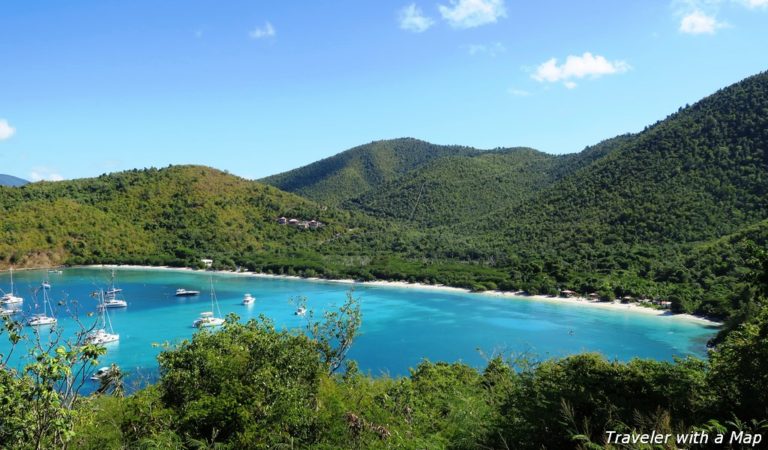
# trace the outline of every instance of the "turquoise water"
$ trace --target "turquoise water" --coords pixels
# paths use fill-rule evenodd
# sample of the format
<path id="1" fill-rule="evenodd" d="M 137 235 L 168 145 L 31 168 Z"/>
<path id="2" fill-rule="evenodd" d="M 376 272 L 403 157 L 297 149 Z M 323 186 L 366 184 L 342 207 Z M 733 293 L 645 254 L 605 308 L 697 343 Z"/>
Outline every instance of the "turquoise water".
<path id="1" fill-rule="evenodd" d="M 403 375 L 425 358 L 434 361 L 460 361 L 482 368 L 486 356 L 498 353 L 526 353 L 540 359 L 596 350 L 612 359 L 627 360 L 636 357 L 670 360 L 675 356 L 693 355 L 703 357 L 706 353 L 705 342 L 716 332 L 716 328 L 673 318 L 531 300 L 464 293 L 377 286 L 355 285 L 355 296 L 360 298 L 363 316 L 361 335 L 354 344 L 350 356 L 358 362 L 361 369 L 372 374 Z M 156 357 L 160 350 L 155 344 L 178 341 L 192 336 L 195 330 L 191 325 L 201 312 L 210 310 L 209 281 L 211 273 L 205 272 L 120 269 L 117 273 L 117 282 L 129 304 L 128 308 L 109 310 L 115 332 L 120 333 L 120 342 L 109 345 L 102 364 L 117 363 L 136 377 L 152 380 L 157 374 Z M 342 304 L 350 285 L 333 282 L 264 278 L 231 274 L 212 274 L 222 314 L 236 313 L 244 320 L 264 314 L 274 320 L 278 327 L 297 328 L 304 320 L 294 315 L 295 307 L 290 301 L 292 297 L 307 296 L 309 309 L 319 312 Z M 51 284 L 50 294 L 61 329 L 67 334 L 77 330 L 73 312 L 88 326 L 96 319 L 96 300 L 89 294 L 108 285 L 111 272 L 105 269 L 71 268 L 58 275 L 43 271 L 14 272 L 16 292 L 25 299 L 23 313 L 16 316 L 17 320 L 34 312 L 35 304 L 31 291 L 48 277 Z M 177 287 L 203 291 L 199 297 L 183 298 L 173 296 Z M 247 307 L 240 303 L 245 292 L 253 293 L 257 302 Z M 8 290 L 8 272 L 0 275 L 0 288 Z M 8 344 L 4 337 L 0 341 L 0 353 L 7 352 Z"/>

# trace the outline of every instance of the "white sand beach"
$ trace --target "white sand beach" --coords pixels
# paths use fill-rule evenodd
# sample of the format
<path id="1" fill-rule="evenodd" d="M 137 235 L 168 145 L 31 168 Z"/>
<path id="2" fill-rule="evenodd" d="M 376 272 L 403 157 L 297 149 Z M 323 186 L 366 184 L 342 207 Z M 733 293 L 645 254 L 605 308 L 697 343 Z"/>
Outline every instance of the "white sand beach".
<path id="1" fill-rule="evenodd" d="M 467 289 L 440 285 L 431 285 L 419 283 L 410 283 L 402 281 L 385 281 L 381 280 L 360 282 L 350 279 L 327 279 L 313 277 L 309 278 L 287 275 L 279 275 L 241 271 L 215 271 L 213 272 L 250 277 L 303 280 L 352 285 L 361 285 L 378 286 L 466 293 L 504 297 L 511 299 L 541 301 L 583 307 L 597 308 L 656 316 L 667 319 L 692 321 L 711 326 L 723 326 L 721 322 L 702 317 L 686 314 L 674 314 L 667 310 L 656 309 L 643 306 L 636 303 L 602 302 L 580 297 L 572 297 L 568 298 L 542 295 L 527 295 L 521 292 L 495 291 L 473 292 Z M 155 270 L 205 272 L 206 270 L 160 266 L 124 265 L 90 265 L 84 267 L 95 268 L 113 268 L 143 270 Z"/>

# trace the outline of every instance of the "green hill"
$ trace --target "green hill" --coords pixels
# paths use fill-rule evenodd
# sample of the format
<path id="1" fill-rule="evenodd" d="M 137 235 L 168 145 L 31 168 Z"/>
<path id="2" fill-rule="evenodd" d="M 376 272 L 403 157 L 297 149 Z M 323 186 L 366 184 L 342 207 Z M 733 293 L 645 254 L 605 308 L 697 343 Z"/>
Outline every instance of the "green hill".
<path id="1" fill-rule="evenodd" d="M 298 194 L 325 204 L 337 204 L 345 200 L 352 199 L 399 177 L 436 159 L 444 157 L 477 154 L 480 150 L 457 146 L 441 146 L 410 138 L 378 141 L 348 150 L 336 155 L 297 169 L 259 180 L 282 190 Z"/>
<path id="2" fill-rule="evenodd" d="M 23 186 L 29 182 L 25 180 L 14 176 L 4 174 L 0 174 L 0 186 L 9 186 L 14 187 Z"/>
<path id="3" fill-rule="evenodd" d="M 761 74 L 725 89 L 677 113 L 623 142 L 618 149 L 547 188 L 525 210 L 524 220 L 516 220 L 523 228 L 525 222 L 547 225 L 548 230 L 562 229 L 561 224 L 581 229 L 569 236 L 569 240 L 578 235 L 588 239 L 601 235 L 630 243 L 695 242 L 718 237 L 765 218 L 768 208 L 768 74 Z M 511 209 L 497 215 L 497 221 L 520 215 L 520 211 Z M 511 227 L 506 234 L 511 235 L 522 228 Z"/>
<path id="4" fill-rule="evenodd" d="M 157 264 L 197 264 L 200 257 L 215 256 L 231 262 L 232 257 L 269 250 L 277 244 L 282 248 L 299 248 L 339 232 L 339 212 L 322 209 L 310 201 L 265 185 L 245 180 L 210 168 L 195 166 L 173 166 L 163 169 L 136 170 L 73 181 L 35 183 L 19 188 L 1 188 L 0 211 L 4 219 L 0 240 L 0 262 L 25 265 L 114 261 Z M 320 229 L 301 233 L 295 228 L 277 224 L 275 219 L 283 215 L 303 219 L 318 219 L 328 225 Z"/>
<path id="5" fill-rule="evenodd" d="M 380 217 L 393 218 L 422 226 L 434 227 L 449 226 L 461 223 L 472 223 L 498 211 L 515 210 L 533 199 L 534 195 L 561 179 L 583 168 L 615 151 L 631 139 L 630 134 L 607 140 L 576 154 L 555 156 L 527 148 L 514 148 L 483 151 L 457 156 L 448 156 L 437 158 L 356 198 L 346 201 L 342 205 L 351 209 L 358 209 Z"/>
<path id="6" fill-rule="evenodd" d="M 437 159 L 373 190 L 343 204 L 379 216 L 406 220 L 426 226 L 438 226 L 472 219 L 487 214 L 511 204 L 518 204 L 528 199 L 537 191 L 551 183 L 561 158 L 556 157 L 529 149 L 512 149 L 486 152 L 463 156 L 450 156 Z"/>

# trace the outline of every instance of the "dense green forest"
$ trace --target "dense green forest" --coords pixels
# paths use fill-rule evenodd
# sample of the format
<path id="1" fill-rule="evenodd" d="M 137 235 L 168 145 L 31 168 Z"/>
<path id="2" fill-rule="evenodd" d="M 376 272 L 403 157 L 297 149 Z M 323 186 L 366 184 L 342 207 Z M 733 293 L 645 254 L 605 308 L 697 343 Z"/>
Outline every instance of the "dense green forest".
<path id="1" fill-rule="evenodd" d="M 377 188 L 383 183 L 393 180 L 436 159 L 449 156 L 477 154 L 481 151 L 472 148 L 455 146 L 441 146 L 414 139 L 405 138 L 385 141 L 379 141 L 354 148 L 339 154 L 300 168 L 265 178 L 261 181 L 286 191 L 293 192 L 325 204 L 336 204 Z"/>
<path id="2" fill-rule="evenodd" d="M 743 275 L 754 267 L 742 242 L 765 243 L 768 207 L 768 73 L 743 80 L 639 132 L 610 139 L 575 154 L 554 156 L 523 148 L 482 150 L 453 146 L 437 146 L 413 139 L 374 142 L 302 168 L 262 180 L 275 187 L 197 165 L 127 171 L 83 180 L 33 183 L 20 188 L 0 187 L 0 264 L 22 266 L 104 263 L 198 266 L 200 258 L 214 258 L 216 268 L 243 268 L 262 272 L 365 280 L 390 279 L 446 284 L 475 290 L 498 289 L 554 294 L 565 287 L 583 293 L 597 292 L 604 299 L 630 296 L 672 300 L 674 310 L 723 318 L 749 316 L 750 287 Z M 324 226 L 311 230 L 277 224 L 280 216 L 302 220 L 319 220 Z"/>

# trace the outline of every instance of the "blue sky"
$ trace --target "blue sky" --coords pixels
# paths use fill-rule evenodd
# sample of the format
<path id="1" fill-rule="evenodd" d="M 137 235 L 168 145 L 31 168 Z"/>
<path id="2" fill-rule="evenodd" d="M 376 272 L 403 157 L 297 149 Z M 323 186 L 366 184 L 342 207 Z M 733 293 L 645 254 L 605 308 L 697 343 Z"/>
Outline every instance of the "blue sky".
<path id="1" fill-rule="evenodd" d="M 297 167 L 373 140 L 410 136 L 441 144 L 460 144 L 483 148 L 529 146 L 551 153 L 570 153 L 621 133 L 634 132 L 727 85 L 768 68 L 768 0 L 567 1 L 455 0 L 301 2 L 297 1 L 130 0 L 52 1 L 6 0 L 0 9 L 0 172 L 34 180 L 87 177 L 130 168 L 192 163 L 213 166 L 247 178 L 257 178 Z"/>

